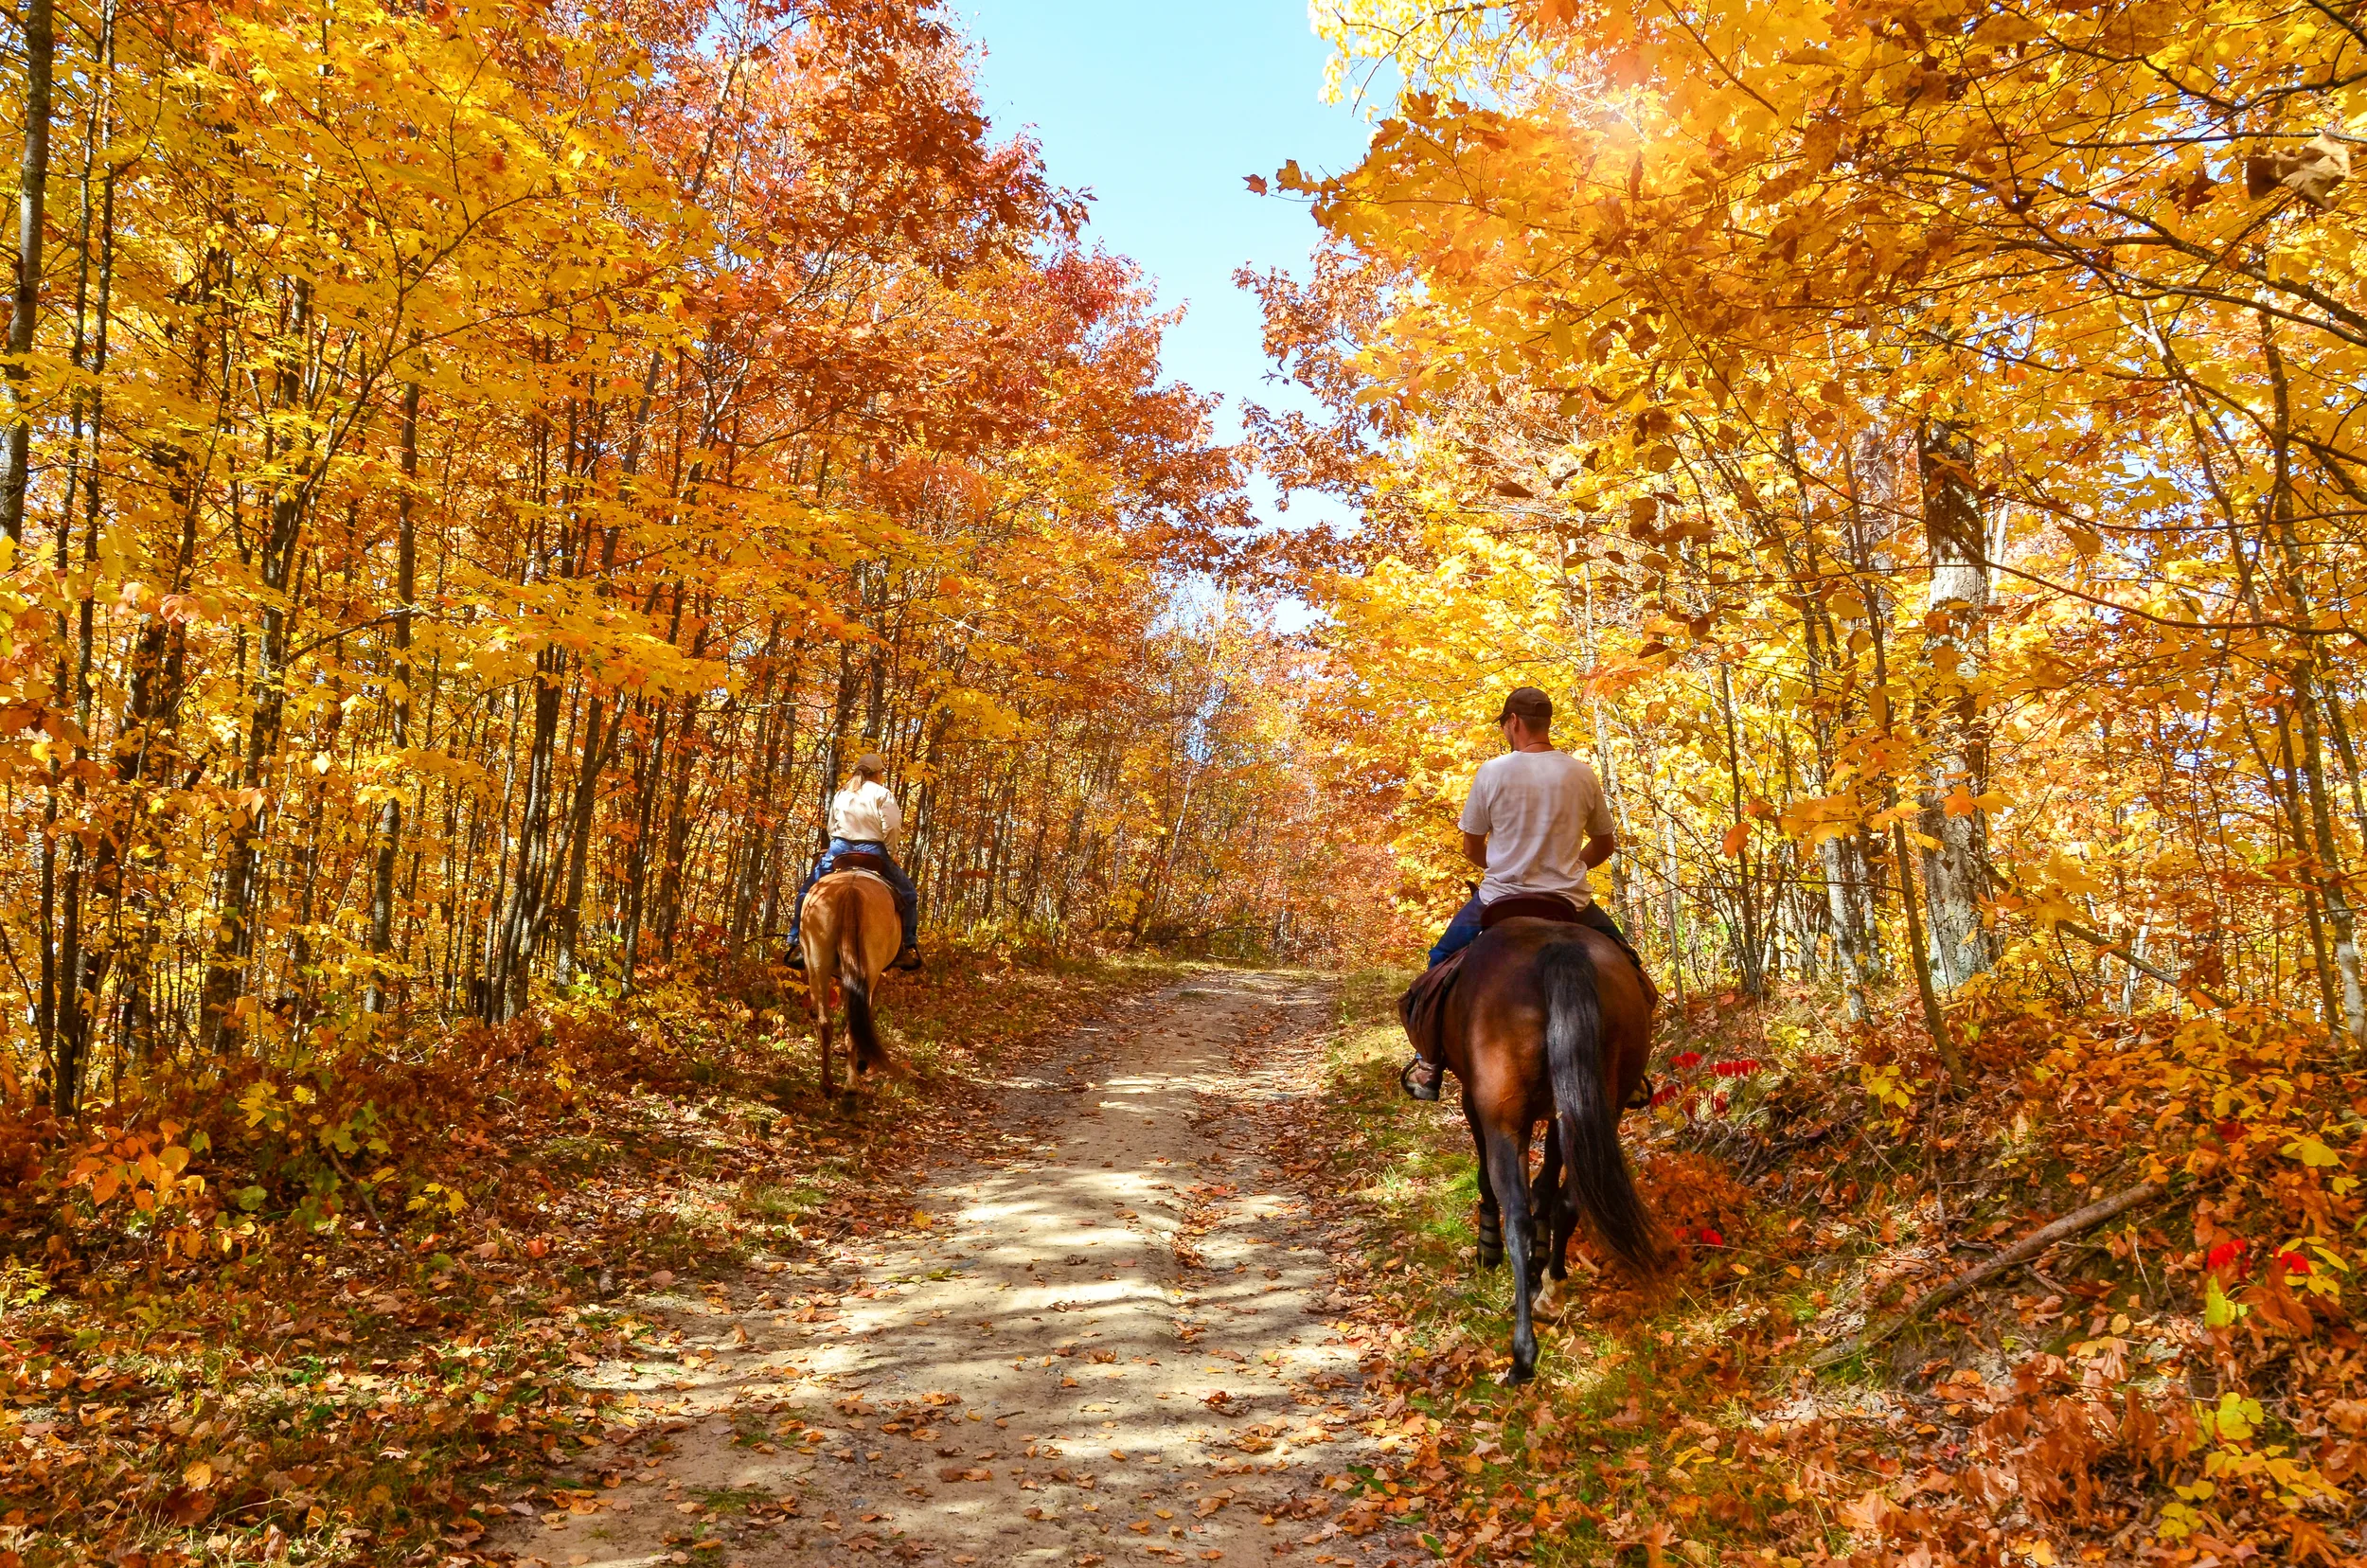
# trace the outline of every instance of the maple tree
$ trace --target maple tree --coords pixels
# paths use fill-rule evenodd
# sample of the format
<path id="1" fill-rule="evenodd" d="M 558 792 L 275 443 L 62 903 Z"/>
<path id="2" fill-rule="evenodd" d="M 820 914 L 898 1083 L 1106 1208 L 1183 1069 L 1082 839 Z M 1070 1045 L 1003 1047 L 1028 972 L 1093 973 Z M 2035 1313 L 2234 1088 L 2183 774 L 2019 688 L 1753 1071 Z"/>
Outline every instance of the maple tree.
<path id="1" fill-rule="evenodd" d="M 1442 921 L 1462 871 L 1450 829 L 1498 689 L 1522 680 L 1566 695 L 1568 742 L 1594 753 L 1620 830 L 1607 902 L 1666 971 L 1681 1020 L 1723 1031 L 1728 1003 L 1761 1001 L 1806 1063 L 1843 1072 L 1860 1109 L 2011 1166 L 2025 1146 L 2118 1165 L 2134 1201 L 2196 1178 L 2194 1286 L 2158 1330 L 2214 1355 L 2194 1386 L 2279 1383 L 2293 1434 L 2340 1396 L 2358 1234 L 2356 1131 L 2366 1026 L 2355 911 L 2367 835 L 2358 754 L 2358 282 L 2357 17 L 2336 7 L 1573 3 L 1474 8 L 1351 0 L 1314 8 L 1346 92 L 1390 82 L 1365 158 L 1329 177 L 1290 167 L 1253 187 L 1308 203 L 1329 243 L 1306 277 L 1257 276 L 1272 353 L 1319 405 L 1258 431 L 1284 472 L 1362 503 L 1362 533 L 1273 542 L 1270 562 L 1327 610 L 1339 703 L 1360 718 L 1332 765 L 1359 789 L 1393 800 L 1407 900 Z M 2142 1457 L 2150 1502 L 2034 1501 L 2026 1521 L 2100 1533 L 2150 1509 L 2152 1550 L 2327 1550 L 2353 1462 L 2339 1437 L 2282 1448 L 2206 1417 L 2196 1436 L 2176 1379 L 2150 1411 L 2183 1435 Z M 1697 1147 L 1780 1146 L 1781 1124 L 1745 1086 L 1771 1054 L 1765 1040 L 1682 1051 L 1661 1112 Z M 1981 1507 L 1851 1514 L 1853 1535 L 1988 1560 L 2008 1550 L 2002 1482 Z M 2042 1367 L 1978 1448 L 2070 1466 L 2094 1413 L 2041 1403 Z M 2251 1359 L 2225 1345 L 2242 1245 L 2295 1263 L 2251 1278 L 2248 1311 L 2279 1319 Z M 2080 1126 L 2070 1102 L 2109 1082 L 2151 1140 Z M 2256 1478 L 2295 1451 L 2318 1463 L 2278 1503 Z M 2230 1166 L 2270 1104 L 2277 1162 Z M 1758 1198 L 1799 1203 L 1788 1175 L 1762 1171 Z M 1933 1450 L 1966 1487 L 1984 1472 Z"/>
<path id="2" fill-rule="evenodd" d="M 311 1052 L 524 1012 L 541 997 L 630 990 L 652 964 L 770 959 L 828 796 L 857 749 L 881 749 L 915 812 L 909 854 L 935 923 L 953 929 L 1257 934 L 1257 946 L 1326 939 L 1313 879 L 1235 880 L 1258 800 L 1323 837 L 1290 762 L 1290 713 L 1232 668 L 1266 645 L 1165 595 L 1243 522 L 1240 454 L 1212 439 L 1206 401 L 1158 377 L 1159 317 L 1132 267 L 1078 241 L 1081 201 L 1051 184 L 1031 144 L 989 136 L 959 36 L 927 8 L 834 0 L 804 8 L 650 5 L 598 17 L 554 9 L 65 7 L 57 11 L 53 106 L 11 95 L 27 153 L 10 378 L 5 718 L 8 1071 L 67 1114 L 93 1081 L 248 1050 Z"/>

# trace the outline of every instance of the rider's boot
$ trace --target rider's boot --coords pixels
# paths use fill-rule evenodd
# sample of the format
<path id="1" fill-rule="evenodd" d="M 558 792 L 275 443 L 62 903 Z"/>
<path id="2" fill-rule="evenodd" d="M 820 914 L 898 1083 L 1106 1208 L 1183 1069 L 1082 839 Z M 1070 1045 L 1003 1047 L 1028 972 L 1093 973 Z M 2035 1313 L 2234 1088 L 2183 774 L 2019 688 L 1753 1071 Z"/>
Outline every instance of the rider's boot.
<path id="1" fill-rule="evenodd" d="M 1420 1101 L 1435 1101 L 1440 1098 L 1442 1069 L 1417 1054 L 1401 1072 L 1401 1085 L 1408 1096 Z"/>
<path id="2" fill-rule="evenodd" d="M 791 945 L 787 951 L 785 961 L 792 971 L 803 974 L 806 971 L 806 960 L 801 944 Z"/>
<path id="3" fill-rule="evenodd" d="M 923 961 L 918 948 L 917 944 L 906 946 L 900 950 L 891 968 L 899 971 L 917 971 L 923 968 Z"/>

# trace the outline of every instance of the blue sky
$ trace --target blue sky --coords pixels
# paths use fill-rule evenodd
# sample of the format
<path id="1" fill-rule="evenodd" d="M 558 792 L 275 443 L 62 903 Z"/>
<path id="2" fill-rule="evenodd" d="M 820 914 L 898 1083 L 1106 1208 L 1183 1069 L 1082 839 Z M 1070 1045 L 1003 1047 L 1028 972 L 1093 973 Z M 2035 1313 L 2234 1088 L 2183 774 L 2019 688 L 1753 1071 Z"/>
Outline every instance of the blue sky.
<path id="1" fill-rule="evenodd" d="M 1166 341 L 1163 363 L 1169 376 L 1227 399 L 1222 434 L 1233 436 L 1238 400 L 1286 403 L 1288 394 L 1260 383 L 1267 372 L 1255 301 L 1231 282 L 1235 268 L 1278 266 L 1302 275 L 1316 229 L 1300 203 L 1250 194 L 1243 176 L 1270 173 L 1293 157 L 1309 169 L 1343 169 L 1360 157 L 1367 130 L 1353 107 L 1319 101 L 1326 48 L 1309 29 L 1305 0 L 1201 0 L 1196 4 L 1147 4 L 1140 0 L 951 0 L 984 56 L 980 82 L 988 111 L 1001 133 L 1033 128 L 1055 183 L 1094 193 L 1091 237 L 1141 264 L 1157 281 L 1162 305 L 1188 307 Z M 1300 500 L 1291 523 L 1333 513 Z"/>

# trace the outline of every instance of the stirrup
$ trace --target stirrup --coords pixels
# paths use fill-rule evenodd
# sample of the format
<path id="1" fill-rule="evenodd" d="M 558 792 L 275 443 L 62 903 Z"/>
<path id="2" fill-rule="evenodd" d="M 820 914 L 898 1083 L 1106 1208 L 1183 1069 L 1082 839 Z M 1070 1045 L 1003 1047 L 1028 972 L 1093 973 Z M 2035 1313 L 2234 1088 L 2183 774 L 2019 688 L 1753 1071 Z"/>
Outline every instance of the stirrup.
<path id="1" fill-rule="evenodd" d="M 1400 1073 L 1400 1086 L 1410 1097 L 1418 1101 L 1434 1102 L 1440 1098 L 1443 1068 L 1433 1067 L 1417 1054 Z M 1417 1075 L 1427 1068 L 1431 1074 L 1427 1081 L 1418 1080 Z"/>
<path id="2" fill-rule="evenodd" d="M 784 960 L 787 966 L 795 972 L 804 973 L 806 970 L 806 961 L 801 945 L 792 945 L 787 951 Z"/>
<path id="3" fill-rule="evenodd" d="M 916 944 L 901 950 L 890 967 L 895 970 L 904 971 L 917 971 L 923 969 L 924 963 L 918 948 Z"/>
<path id="4" fill-rule="evenodd" d="M 1637 1090 L 1623 1103 L 1622 1110 L 1642 1110 L 1649 1108 L 1658 1090 L 1648 1076 L 1642 1079 Z"/>

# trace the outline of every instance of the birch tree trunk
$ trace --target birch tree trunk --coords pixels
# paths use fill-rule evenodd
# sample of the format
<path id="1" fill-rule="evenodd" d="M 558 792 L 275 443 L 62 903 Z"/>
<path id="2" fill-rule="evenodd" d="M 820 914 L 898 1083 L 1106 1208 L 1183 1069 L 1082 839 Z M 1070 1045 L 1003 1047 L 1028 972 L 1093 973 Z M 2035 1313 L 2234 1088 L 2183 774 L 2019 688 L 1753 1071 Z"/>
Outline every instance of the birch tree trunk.
<path id="1" fill-rule="evenodd" d="M 1955 420 L 1931 420 L 1917 427 L 1917 454 L 1930 575 L 1926 650 L 1944 705 L 1937 715 L 1940 744 L 1922 803 L 1921 830 L 1941 847 L 1923 850 L 1925 897 L 1931 953 L 1940 986 L 1949 990 L 1989 968 L 1995 957 L 1980 914 L 1989 879 L 1984 813 L 1967 802 L 1985 790 L 1986 748 L 1976 686 L 1986 648 L 1985 618 L 1991 597 L 1984 524 L 1974 476 L 1975 445 L 1968 428 Z"/>

